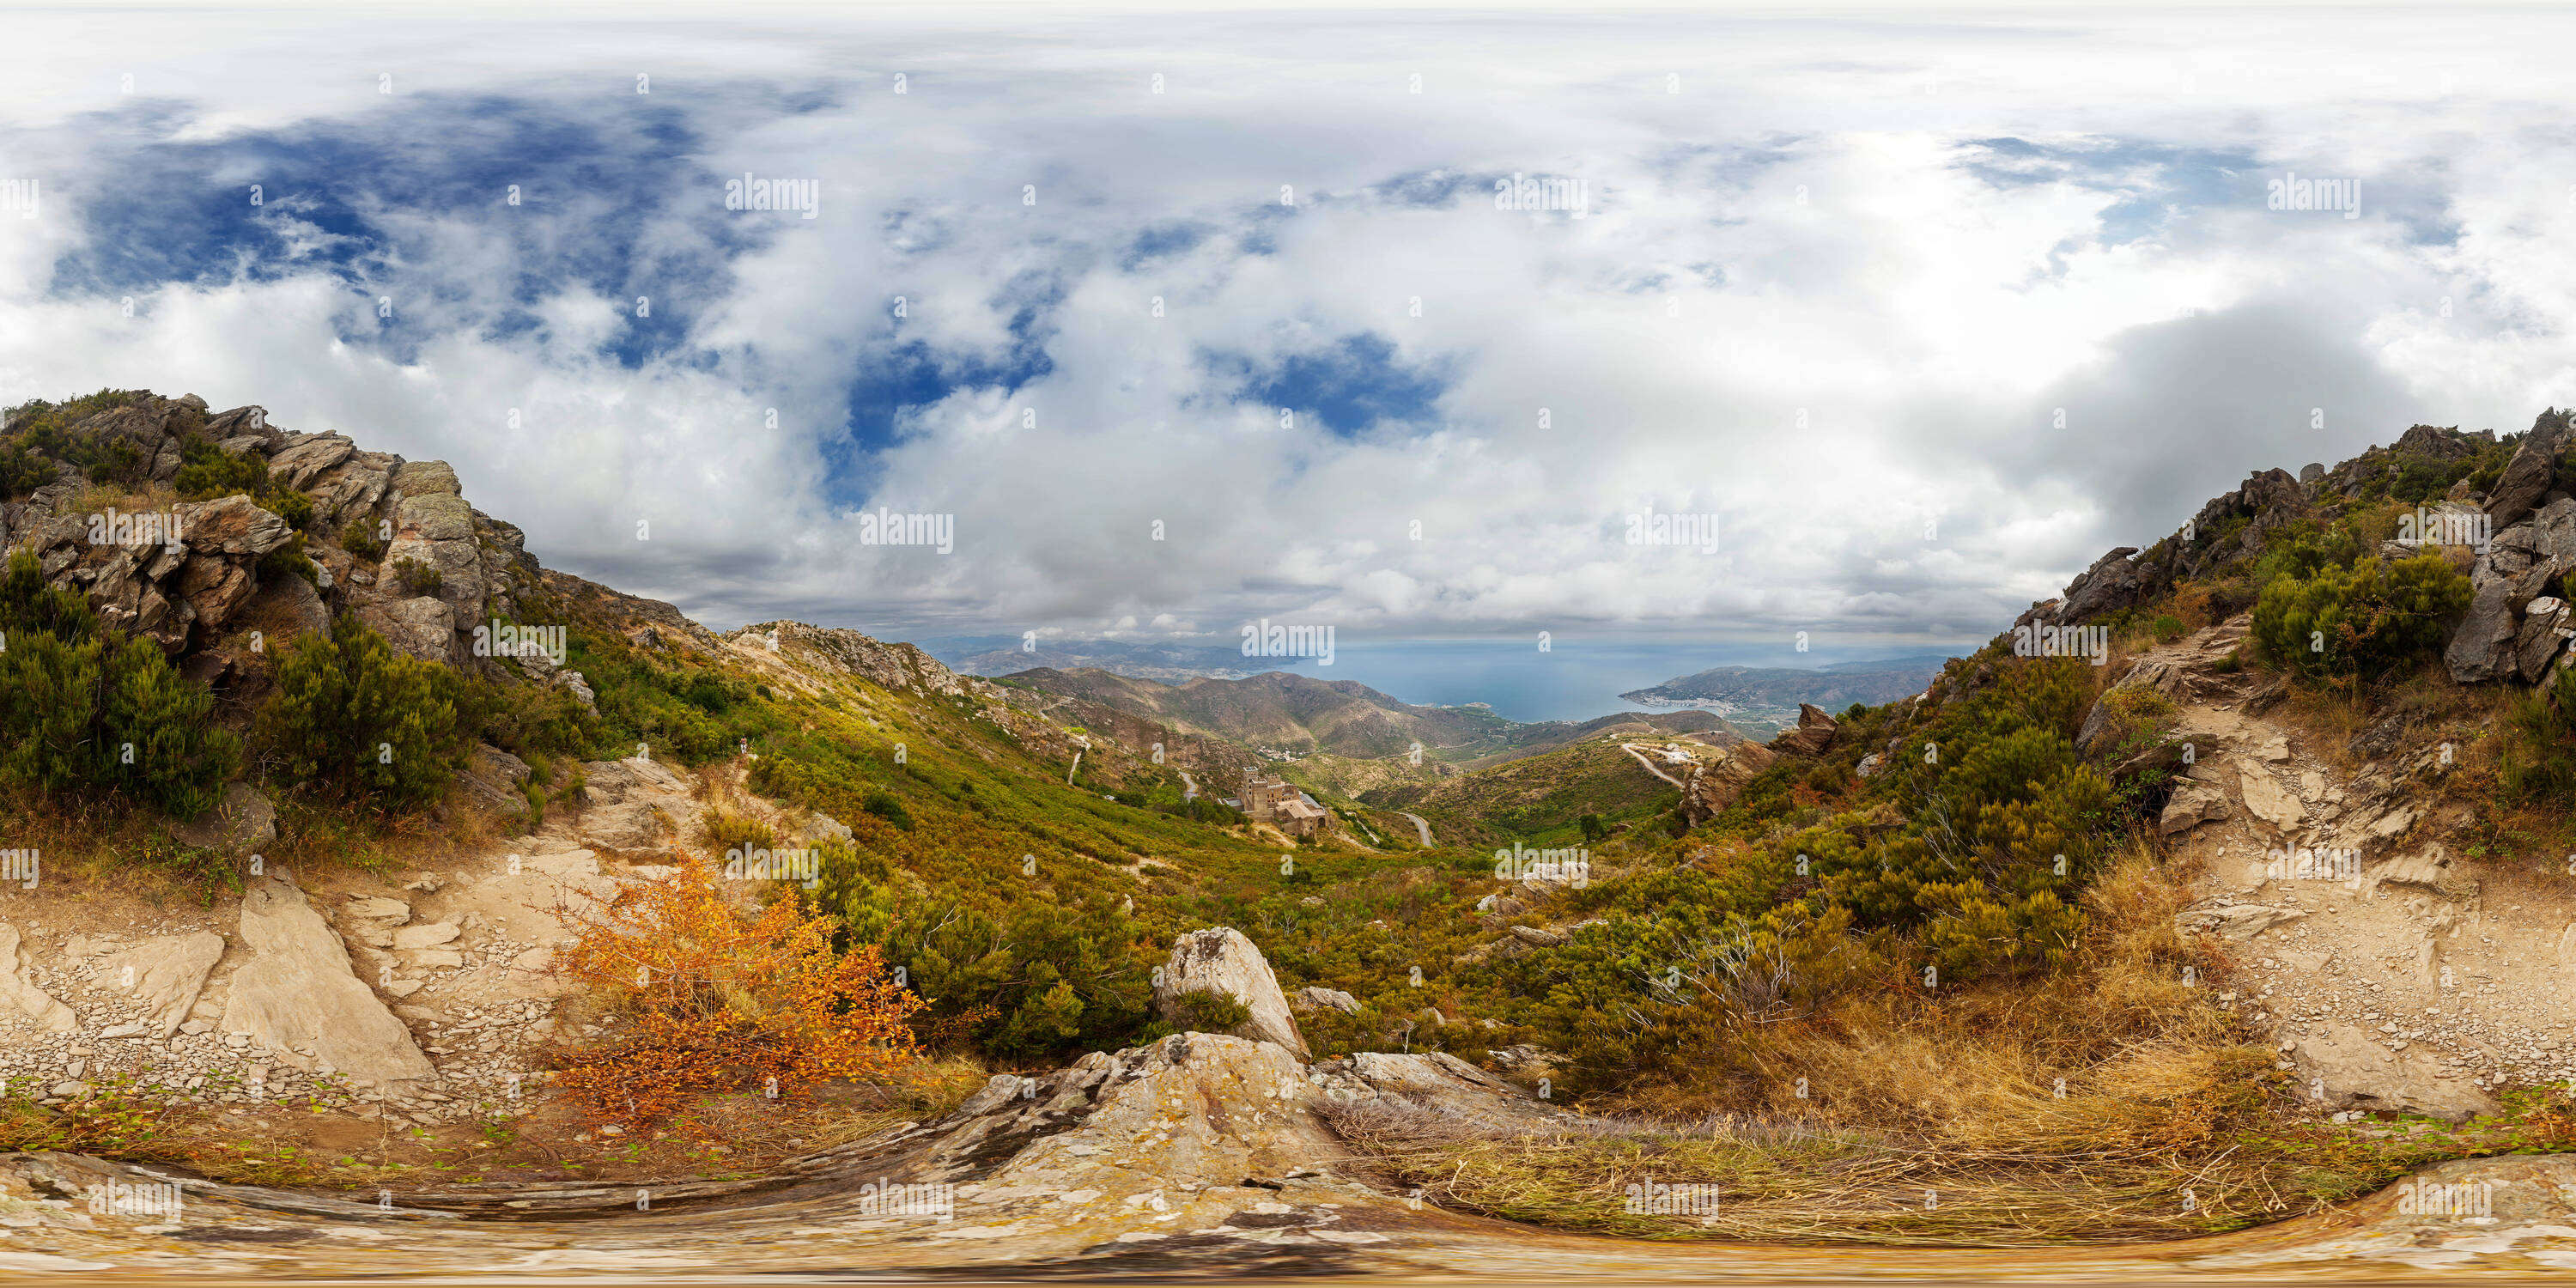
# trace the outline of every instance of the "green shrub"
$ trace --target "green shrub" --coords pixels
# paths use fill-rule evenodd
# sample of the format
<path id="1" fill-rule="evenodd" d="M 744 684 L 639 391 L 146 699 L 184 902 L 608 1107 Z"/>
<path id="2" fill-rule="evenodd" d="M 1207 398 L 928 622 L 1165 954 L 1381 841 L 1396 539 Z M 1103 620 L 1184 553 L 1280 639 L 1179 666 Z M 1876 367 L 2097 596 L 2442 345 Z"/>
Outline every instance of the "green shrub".
<path id="1" fill-rule="evenodd" d="M 214 723 L 212 691 L 176 672 L 157 642 L 101 630 L 79 593 L 46 585 L 35 556 L 21 550 L 0 580 L 0 716 L 0 772 L 17 785 L 48 792 L 91 788 L 116 792 L 180 818 L 192 818 L 213 804 L 240 760 L 240 740 Z"/>
<path id="2" fill-rule="evenodd" d="M 2576 807 L 2576 669 L 2560 669 L 2540 690 L 2517 697 L 2507 714 L 2506 724 L 2511 736 L 2501 756 L 2499 774 L 2505 800 L 2514 804 Z"/>
<path id="3" fill-rule="evenodd" d="M 297 638 L 278 661 L 277 690 L 259 716 L 261 744 L 286 781 L 388 810 L 416 808 L 439 798 L 462 761 L 464 738 L 458 711 L 460 684 L 448 668 L 402 655 L 352 615 L 343 615 L 328 635 L 313 631 Z"/>
<path id="4" fill-rule="evenodd" d="M 417 597 L 435 594 L 442 585 L 442 575 L 437 569 L 412 558 L 407 557 L 396 561 L 396 573 L 399 583 L 410 596 Z"/>
<path id="5" fill-rule="evenodd" d="M 2267 660 L 2309 679 L 2328 679 L 2386 671 L 2443 642 L 2451 625 L 2474 596 L 2469 580 L 2434 553 L 2389 563 L 2367 558 L 2349 570 L 2325 567 L 2306 580 L 2284 572 L 2267 585 L 2253 614 L 2253 635 Z"/>
<path id="6" fill-rule="evenodd" d="M 1246 1022 L 1251 1018 L 1251 1007 L 1233 994 L 1205 989 L 1195 989 L 1178 993 L 1174 1000 L 1174 1014 L 1169 1021 L 1177 1031 L 1189 1032 L 1222 1033 Z"/>
<path id="7" fill-rule="evenodd" d="M 365 562 L 374 563 L 381 561 L 389 544 L 379 534 L 379 525 L 362 515 L 345 524 L 339 536 L 342 548 Z"/>
<path id="8" fill-rule="evenodd" d="M 2187 629 L 2181 619 L 2170 614 L 2163 614 L 2154 619 L 2151 629 L 2155 637 L 2160 643 L 2171 644 L 2180 639 Z"/>
<path id="9" fill-rule="evenodd" d="M 314 506 L 310 498 L 301 492 L 290 489 L 277 489 L 259 499 L 263 507 L 280 516 L 289 526 L 300 534 L 307 529 L 315 516 Z"/>
<path id="10" fill-rule="evenodd" d="M 288 575 L 301 577 L 319 589 L 320 569 L 305 551 L 304 534 L 298 531 L 283 545 L 263 556 L 256 562 L 255 571 L 263 583 Z"/>
<path id="11" fill-rule="evenodd" d="M 533 779 L 523 784 L 522 791 L 529 807 L 528 826 L 532 832 L 542 825 L 548 800 L 546 789 Z"/>
<path id="12" fill-rule="evenodd" d="M 172 483 L 184 501 L 205 501 L 232 495 L 245 495 L 256 498 L 269 489 L 268 464 L 257 455 L 227 453 L 203 439 L 193 439 L 182 444 L 182 464 Z"/>
<path id="13" fill-rule="evenodd" d="M 913 821 L 900 799 L 884 789 L 879 788 L 871 791 L 865 799 L 864 808 L 869 813 L 904 831 L 912 831 Z"/>

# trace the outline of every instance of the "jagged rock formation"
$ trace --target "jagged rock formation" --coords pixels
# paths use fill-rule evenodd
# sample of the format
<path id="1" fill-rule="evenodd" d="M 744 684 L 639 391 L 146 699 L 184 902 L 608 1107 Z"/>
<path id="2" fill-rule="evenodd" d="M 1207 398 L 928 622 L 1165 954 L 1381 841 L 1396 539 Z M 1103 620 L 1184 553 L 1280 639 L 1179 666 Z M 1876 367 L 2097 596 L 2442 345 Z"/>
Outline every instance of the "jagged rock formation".
<path id="1" fill-rule="evenodd" d="M 1180 1021 L 1180 997 L 1189 992 L 1213 992 L 1237 998 L 1252 1012 L 1248 1019 L 1228 1031 L 1236 1037 L 1279 1045 L 1302 1059 L 1310 1053 L 1275 977 L 1258 947 L 1248 938 L 1228 926 L 1186 933 L 1176 938 L 1170 959 L 1153 986 L 1156 1010 L 1165 1020 Z"/>

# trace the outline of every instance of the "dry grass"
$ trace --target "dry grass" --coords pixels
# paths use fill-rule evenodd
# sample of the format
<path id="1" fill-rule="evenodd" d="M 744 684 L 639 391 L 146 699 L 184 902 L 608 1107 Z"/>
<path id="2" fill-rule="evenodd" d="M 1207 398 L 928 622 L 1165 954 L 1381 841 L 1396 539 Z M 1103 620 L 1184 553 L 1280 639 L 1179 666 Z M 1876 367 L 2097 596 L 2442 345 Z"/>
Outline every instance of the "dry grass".
<path id="1" fill-rule="evenodd" d="M 2283 1150 L 2244 1145 L 2291 1121 L 2269 1050 L 2250 1042 L 2214 1000 L 2229 963 L 2201 955 L 2173 929 L 2189 873 L 2163 866 L 2144 844 L 2132 844 L 2086 894 L 2090 926 L 2076 970 L 2015 985 L 1950 991 L 1936 1001 L 1902 990 L 1848 994 L 1808 1021 L 1759 1027 L 1746 1041 L 1763 1077 L 1753 1100 L 1724 1104 L 1718 1088 L 1643 1088 L 1605 1106 L 1612 1117 L 1571 1130 L 1493 1140 L 1393 1107 L 1346 1115 L 1337 1123 L 1401 1183 L 1443 1203 L 1511 1219 L 1647 1237 L 2017 1246 L 2163 1238 L 2240 1226 L 2316 1204 L 2319 1182 L 2301 1178 Z M 1626 1187 L 1646 1182 L 1714 1184 L 1726 1200 L 1710 1219 L 1627 1212 Z"/>

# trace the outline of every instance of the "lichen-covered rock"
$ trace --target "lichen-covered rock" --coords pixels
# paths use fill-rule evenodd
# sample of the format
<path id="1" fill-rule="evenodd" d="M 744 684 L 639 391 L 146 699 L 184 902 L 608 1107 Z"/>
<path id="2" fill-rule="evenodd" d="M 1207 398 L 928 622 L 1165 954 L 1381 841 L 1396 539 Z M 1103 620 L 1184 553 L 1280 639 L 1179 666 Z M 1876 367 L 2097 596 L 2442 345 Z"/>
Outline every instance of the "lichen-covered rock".
<path id="1" fill-rule="evenodd" d="M 237 780 L 226 784 L 218 806 L 194 820 L 176 823 L 170 828 L 173 836 L 188 844 L 240 857 L 276 839 L 275 809 L 263 794 L 248 783 Z"/>
<path id="2" fill-rule="evenodd" d="M 1250 1011 L 1249 1018 L 1227 1032 L 1249 1040 L 1274 1043 L 1305 1059 L 1309 1051 L 1272 971 L 1257 946 L 1239 932 L 1226 926 L 1180 934 L 1154 992 L 1157 1013 L 1168 1022 L 1181 1019 L 1181 994 L 1203 990 L 1237 997 Z"/>
<path id="3" fill-rule="evenodd" d="M 455 621 L 450 605 L 435 596 L 422 596 L 363 605 L 356 612 L 361 621 L 384 637 L 397 650 L 417 659 L 444 663 L 453 660 Z"/>
<path id="4" fill-rule="evenodd" d="M 2455 629 L 2443 655 L 2446 666 L 2454 681 L 2465 684 L 2486 682 L 2518 674 L 2519 666 L 2516 650 L 2519 629 L 2514 614 L 2514 586 L 2509 582 L 2499 579 L 2477 589 L 2466 615 Z"/>

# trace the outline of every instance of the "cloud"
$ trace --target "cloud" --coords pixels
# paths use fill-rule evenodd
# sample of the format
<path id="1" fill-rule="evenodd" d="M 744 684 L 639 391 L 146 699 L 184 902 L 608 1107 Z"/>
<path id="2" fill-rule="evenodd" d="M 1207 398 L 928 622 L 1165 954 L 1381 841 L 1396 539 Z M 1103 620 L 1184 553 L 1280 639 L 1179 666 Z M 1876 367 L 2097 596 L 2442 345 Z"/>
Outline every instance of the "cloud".
<path id="1" fill-rule="evenodd" d="M 2302 39 L 2298 76 L 2261 74 L 2281 28 L 2253 18 L 2212 33 L 2133 13 L 1983 27 L 1555 16 L 1476 26 L 1398 19 L 1353 42 L 1333 17 L 1241 14 L 1067 18 L 1053 34 L 753 10 L 737 24 L 601 27 L 478 18 L 436 30 L 331 17 L 294 30 L 178 14 L 130 47 L 139 93 L 0 94 L 7 162 L 45 179 L 44 216 L 0 229 L 0 398 L 134 384 L 270 406 L 276 421 L 456 465 L 477 507 L 520 524 L 547 563 L 673 602 L 717 625 L 785 616 L 897 634 L 1218 630 L 1252 617 L 1306 617 L 1384 636 L 1532 628 L 1774 642 L 1799 629 L 1901 638 L 1987 631 L 2116 544 L 2145 544 L 2252 469 L 2340 459 L 2420 421 L 2513 429 L 2566 392 L 2570 140 L 2546 128 L 2558 83 L 2527 59 L 2438 91 L 2419 32 L 2394 19 Z M 2359 219 L 2266 210 L 2263 181 L 2288 170 L 2359 181 Z M 863 543 L 863 512 L 952 514 L 954 553 Z M 819 217 L 724 209 L 727 177 L 812 180 Z M 1583 212 L 1496 209 L 1493 183 L 1521 174 L 1582 181 Z M 1714 514 L 1720 551 L 1626 543 L 1627 517 Z M 80 24 L 53 15 L 27 26 L 31 60 L 86 47 Z"/>

